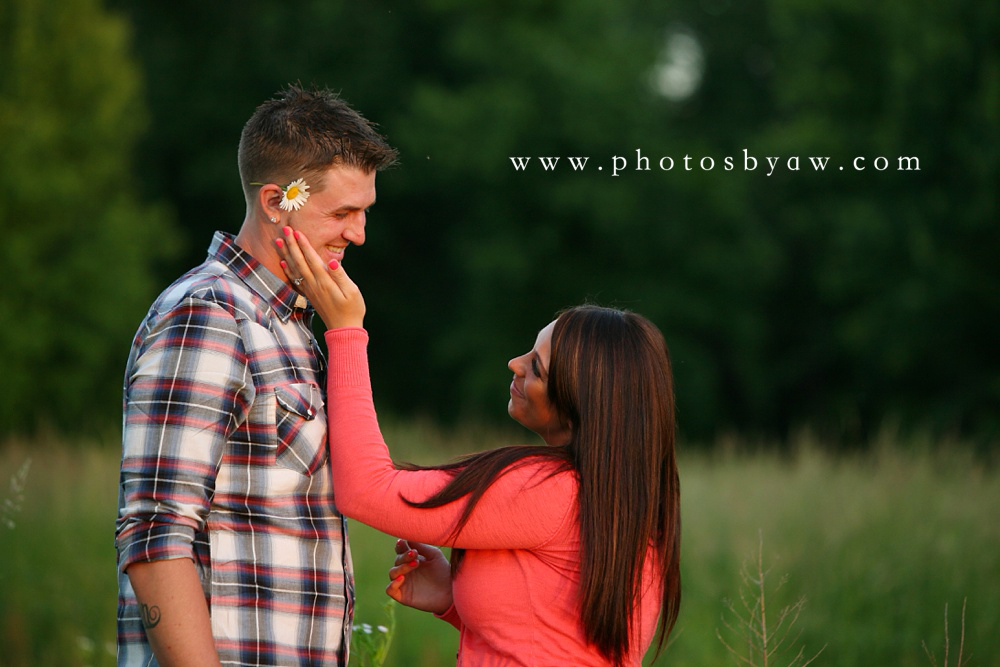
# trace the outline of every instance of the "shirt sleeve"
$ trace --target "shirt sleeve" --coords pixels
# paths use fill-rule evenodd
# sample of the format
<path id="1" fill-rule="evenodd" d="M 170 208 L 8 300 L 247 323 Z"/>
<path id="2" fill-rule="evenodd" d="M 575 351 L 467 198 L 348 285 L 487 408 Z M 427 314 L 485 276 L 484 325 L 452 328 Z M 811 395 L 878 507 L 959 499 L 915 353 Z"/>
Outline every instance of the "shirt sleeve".
<path id="1" fill-rule="evenodd" d="M 121 507 L 115 535 L 121 571 L 134 562 L 193 557 L 194 534 L 203 530 L 215 487 L 215 482 L 227 438 L 243 420 L 254 396 L 247 360 L 235 319 L 218 305 L 189 297 L 152 323 L 129 370 L 124 395 L 123 454 L 121 469 Z"/>
<path id="2" fill-rule="evenodd" d="M 570 517 L 575 507 L 576 489 L 575 475 L 570 471 L 555 472 L 555 463 L 534 463 L 504 473 L 493 483 L 480 500 L 461 533 L 456 537 L 453 532 L 468 500 L 464 498 L 439 508 L 425 509 L 411 507 L 404 500 L 423 501 L 441 489 L 451 477 L 444 471 L 404 471 L 395 469 L 379 428 L 373 403 L 366 350 L 368 335 L 362 328 L 344 328 L 327 331 L 326 338 L 329 351 L 328 391 L 330 459 L 336 505 L 341 513 L 386 533 L 409 540 L 450 547 L 478 549 L 528 549 L 540 547 L 549 541 Z"/>
<path id="3" fill-rule="evenodd" d="M 461 632 L 464 628 L 464 625 L 453 603 L 446 611 L 440 614 L 434 614 L 434 616 L 450 624 Z"/>

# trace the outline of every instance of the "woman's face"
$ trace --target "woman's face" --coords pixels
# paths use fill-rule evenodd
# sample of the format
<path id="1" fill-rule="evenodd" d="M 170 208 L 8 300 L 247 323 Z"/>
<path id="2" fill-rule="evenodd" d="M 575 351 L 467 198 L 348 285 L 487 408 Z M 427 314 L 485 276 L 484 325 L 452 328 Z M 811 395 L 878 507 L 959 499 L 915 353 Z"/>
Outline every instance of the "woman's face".
<path id="1" fill-rule="evenodd" d="M 527 428 L 537 433 L 550 445 L 560 445 L 569 442 L 570 429 L 562 423 L 556 410 L 548 398 L 548 372 L 550 364 L 550 353 L 552 333 L 555 325 L 554 320 L 538 333 L 533 349 L 527 353 L 509 361 L 508 367 L 515 375 L 510 387 L 510 400 L 508 406 L 508 414 L 515 420 Z"/>

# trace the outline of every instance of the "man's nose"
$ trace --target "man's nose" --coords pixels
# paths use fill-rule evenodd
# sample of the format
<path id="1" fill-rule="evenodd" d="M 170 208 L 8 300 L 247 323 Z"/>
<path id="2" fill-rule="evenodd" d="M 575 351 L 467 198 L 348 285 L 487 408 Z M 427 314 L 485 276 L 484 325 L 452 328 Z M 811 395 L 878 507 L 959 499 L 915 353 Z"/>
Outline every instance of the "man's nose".
<path id="1" fill-rule="evenodd" d="M 363 245 L 366 237 L 365 234 L 366 216 L 363 211 L 354 216 L 345 229 L 343 235 L 345 239 L 356 245 Z"/>

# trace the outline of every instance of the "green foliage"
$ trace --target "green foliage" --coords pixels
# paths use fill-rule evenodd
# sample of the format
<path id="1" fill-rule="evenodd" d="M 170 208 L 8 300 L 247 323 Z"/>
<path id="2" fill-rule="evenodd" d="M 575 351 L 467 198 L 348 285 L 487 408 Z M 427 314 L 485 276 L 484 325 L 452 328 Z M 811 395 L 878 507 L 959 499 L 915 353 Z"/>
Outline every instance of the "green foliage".
<path id="1" fill-rule="evenodd" d="M 868 432 L 889 414 L 911 425 L 916 423 L 996 437 L 997 363 L 984 342 L 1000 333 L 1000 304 L 988 286 L 1000 279 L 990 248 L 1000 247 L 1000 212 L 995 185 L 1000 179 L 1000 55 L 994 36 L 1000 25 L 998 9 L 966 3 L 920 8 L 838 1 L 821 3 L 771 2 L 766 49 L 774 66 L 766 80 L 770 117 L 749 140 L 755 150 L 833 155 L 840 163 L 865 155 L 868 169 L 821 175 L 798 174 L 756 191 L 750 202 L 758 211 L 772 211 L 770 226 L 784 251 L 768 291 L 769 315 L 775 332 L 765 353 L 773 360 L 771 419 L 778 423 L 813 415 L 813 421 L 855 432 Z M 896 171 L 896 156 L 916 156 L 921 171 Z M 884 172 L 872 171 L 875 156 L 888 156 L 893 168 Z"/>
<path id="2" fill-rule="evenodd" d="M 386 660 L 395 630 L 395 616 L 396 602 L 388 598 L 383 607 L 384 624 L 374 626 L 355 617 L 352 630 L 350 662 L 358 667 L 382 667 Z"/>
<path id="3" fill-rule="evenodd" d="M 1000 562 L 995 555 L 1000 526 L 992 517 L 1000 501 L 1000 470 L 973 457 L 965 445 L 907 443 L 887 436 L 863 456 L 830 456 L 804 436 L 784 448 L 793 454 L 749 453 L 746 442 L 719 442 L 712 452 L 681 456 L 683 535 L 682 548 L 683 599 L 677 626 L 659 665 L 733 665 L 732 657 L 715 635 L 728 615 L 725 604 L 745 587 L 739 571 L 746 553 L 757 553 L 762 534 L 767 565 L 788 578 L 783 587 L 767 589 L 768 624 L 775 624 L 779 611 L 808 596 L 790 639 L 810 655 L 827 646 L 813 664 L 843 667 L 928 667 L 924 644 L 940 657 L 948 636 L 941 623 L 941 608 L 968 598 L 963 633 L 952 627 L 950 667 L 961 643 L 970 665 L 994 665 L 1000 652 L 995 620 L 1000 616 Z M 119 454 L 113 442 L 101 447 L 36 440 L 4 443 L 0 450 L 0 484 L 17 476 L 30 452 L 32 462 L 13 530 L 0 526 L 0 662 L 8 667 L 62 667 L 112 665 L 116 591 L 113 538 Z M 454 663 L 458 632 L 432 615 L 397 606 L 392 644 L 384 664 L 435 667 Z M 376 625 L 385 614 L 387 574 L 395 556 L 393 538 L 352 522 L 350 528 L 357 592 L 356 619 Z M 445 460 L 458 451 L 505 442 L 507 435 L 488 431 L 449 435 L 423 424 L 388 424 L 385 433 L 393 453 L 425 463 Z"/>
<path id="4" fill-rule="evenodd" d="M 163 210 L 140 203 L 130 165 L 131 153 L 145 122 L 140 73 L 128 55 L 128 24 L 106 12 L 98 0 L 11 0 L 0 9 L 0 143 L 0 227 L 5 231 L 0 253 L 4 288 L 0 294 L 0 344 L 4 357 L 4 378 L 0 388 L 0 433 L 28 431 L 38 426 L 59 427 L 107 424 L 119 419 L 121 375 L 130 339 L 154 291 L 154 263 L 173 243 Z"/>
<path id="5" fill-rule="evenodd" d="M 23 479 L 22 500 L 12 528 L 0 528 L 0 620 L 0 663 L 8 667 L 48 666 L 53 667 L 112 667 L 115 663 L 115 636 L 116 572 L 113 547 L 119 453 L 114 448 L 94 446 L 93 442 L 66 444 L 41 439 L 29 441 L 6 441 L 0 451 L 0 481 L 11 480 L 22 471 L 29 452 L 32 460 L 31 472 Z"/>
<path id="6" fill-rule="evenodd" d="M 0 505 L 0 528 L 6 528 L 12 530 L 16 527 L 16 519 L 24 499 L 24 488 L 32 459 L 27 458 L 18 470 L 11 476 L 8 494 L 2 498 Z"/>
<path id="7" fill-rule="evenodd" d="M 859 443 L 889 419 L 909 428 L 966 434 L 992 444 L 999 433 L 1000 361 L 992 348 L 1000 330 L 1000 302 L 996 299 L 1000 164 L 1000 9 L 989 3 L 884 6 L 853 0 L 796 0 L 637 2 L 458 3 L 453 0 L 351 4 L 314 0 L 297 6 L 301 21 L 273 3 L 211 4 L 120 3 L 138 33 L 138 55 L 151 82 L 148 97 L 154 130 L 145 135 L 142 172 L 148 190 L 184 211 L 190 265 L 200 260 L 213 228 L 235 228 L 244 206 L 236 180 L 234 148 L 240 128 L 256 105 L 290 80 L 329 85 L 377 122 L 402 154 L 402 166 L 379 177 L 379 202 L 369 217 L 367 247 L 350 253 L 348 269 L 367 293 L 375 385 L 391 409 L 446 417 L 504 419 L 506 360 L 528 348 L 536 332 L 558 309 L 588 300 L 636 309 L 663 328 L 675 362 L 682 429 L 700 439 L 731 430 L 780 435 L 807 423 Z M 656 66 L 671 62 L 667 46 L 678 34 L 696 41 L 703 61 L 701 81 L 688 96 L 664 97 L 649 85 Z M 511 156 L 589 156 L 589 170 L 515 171 Z M 828 156 L 832 166 L 820 173 L 785 168 L 791 157 Z M 756 171 L 724 170 L 720 161 L 730 155 L 741 167 L 745 151 L 760 163 Z M 693 169 L 658 170 L 660 156 L 693 157 Z M 920 170 L 896 171 L 897 157 L 918 157 Z M 613 156 L 629 158 L 629 168 L 612 178 L 609 167 Z M 765 157 L 780 157 L 782 168 L 769 177 Z M 879 172 L 872 162 L 886 156 L 894 168 Z M 638 154 L 650 158 L 650 171 L 635 169 Z M 697 166 L 704 155 L 717 161 L 711 172 Z M 865 158 L 865 172 L 850 167 L 854 157 Z"/>

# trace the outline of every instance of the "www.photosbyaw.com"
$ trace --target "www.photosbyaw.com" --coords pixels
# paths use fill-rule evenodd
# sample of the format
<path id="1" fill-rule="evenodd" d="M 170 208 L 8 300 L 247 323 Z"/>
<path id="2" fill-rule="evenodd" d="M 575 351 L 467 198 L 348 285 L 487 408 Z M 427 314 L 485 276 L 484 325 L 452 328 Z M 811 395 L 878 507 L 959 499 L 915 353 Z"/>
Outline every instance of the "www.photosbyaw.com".
<path id="1" fill-rule="evenodd" d="M 643 155 L 641 149 L 636 149 L 634 159 L 619 155 L 612 156 L 608 170 L 612 176 L 616 177 L 627 171 L 698 171 L 709 172 L 714 170 L 751 172 L 759 170 L 769 176 L 778 171 L 798 172 L 803 171 L 823 172 L 828 171 L 845 171 L 845 164 L 833 165 L 829 156 L 794 156 L 786 157 L 766 156 L 759 158 L 750 154 L 747 149 L 742 149 L 742 156 L 729 156 L 719 159 L 708 156 L 697 158 L 687 155 L 676 159 L 670 156 L 651 158 Z M 552 172 L 566 168 L 579 172 L 595 169 L 601 172 L 605 171 L 605 165 L 592 162 L 590 157 L 554 157 L 510 156 L 510 160 L 515 170 L 525 172 L 540 166 L 542 170 Z M 890 171 L 920 171 L 919 157 L 902 156 L 892 159 L 882 156 L 871 158 L 857 155 L 847 162 L 846 169 L 861 172 L 871 169 L 879 172 Z"/>

